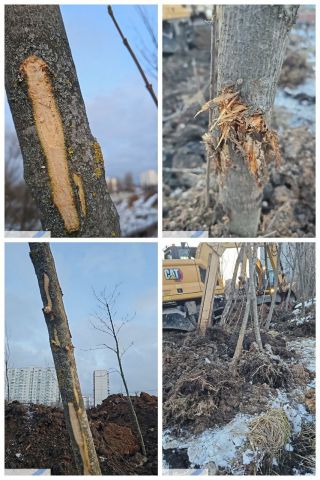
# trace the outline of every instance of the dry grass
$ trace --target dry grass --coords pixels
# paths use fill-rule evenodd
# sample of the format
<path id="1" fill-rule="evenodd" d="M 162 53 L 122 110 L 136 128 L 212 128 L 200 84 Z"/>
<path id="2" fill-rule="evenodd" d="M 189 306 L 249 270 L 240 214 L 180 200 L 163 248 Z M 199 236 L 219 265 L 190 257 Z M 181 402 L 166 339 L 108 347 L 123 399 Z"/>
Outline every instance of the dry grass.
<path id="1" fill-rule="evenodd" d="M 285 413 L 282 409 L 272 409 L 265 414 L 260 416 L 251 422 L 249 426 L 250 430 L 248 437 L 251 447 L 254 452 L 259 452 L 262 456 L 269 455 L 278 455 L 288 441 L 291 433 L 291 429 L 289 421 Z"/>

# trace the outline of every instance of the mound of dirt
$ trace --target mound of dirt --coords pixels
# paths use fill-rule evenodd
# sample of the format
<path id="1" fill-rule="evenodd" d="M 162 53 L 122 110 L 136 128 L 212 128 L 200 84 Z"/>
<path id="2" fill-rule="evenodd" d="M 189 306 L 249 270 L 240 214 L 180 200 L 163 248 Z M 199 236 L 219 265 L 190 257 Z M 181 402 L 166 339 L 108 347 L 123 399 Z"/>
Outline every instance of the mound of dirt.
<path id="1" fill-rule="evenodd" d="M 272 390 L 280 387 L 285 390 L 296 381 L 296 377 L 281 359 L 292 358 L 293 354 L 286 350 L 286 341 L 276 332 L 262 332 L 262 342 L 271 355 L 254 353 L 250 351 L 255 341 L 253 332 L 247 332 L 244 343 L 244 352 L 239 365 L 236 371 L 230 367 L 230 361 L 234 353 L 238 337 L 238 331 L 231 332 L 217 325 L 209 329 L 205 338 L 200 337 L 193 333 L 185 334 L 174 332 L 164 332 L 163 343 L 163 405 L 164 427 L 178 432 L 185 428 L 194 433 L 200 433 L 208 428 L 224 424 L 228 422 L 238 413 L 258 414 L 268 405 L 268 399 Z M 282 356 L 277 360 L 278 355 Z"/>
<path id="2" fill-rule="evenodd" d="M 123 395 L 110 395 L 100 406 L 88 410 L 88 416 L 95 445 L 100 462 L 102 473 L 106 475 L 157 475 L 157 398 L 146 393 L 141 393 L 140 397 L 131 397 L 139 420 L 147 451 L 147 460 L 141 455 L 138 439 L 131 418 L 127 400 Z M 50 468 L 53 475 L 77 475 L 72 452 L 62 410 L 58 408 L 49 407 L 41 405 L 22 405 L 16 401 L 6 405 L 5 416 L 5 468 Z"/>
<path id="3" fill-rule="evenodd" d="M 273 388 L 282 388 L 287 389 L 293 382 L 293 375 L 288 366 L 277 356 L 270 356 L 260 352 L 245 352 L 240 360 L 239 367 L 239 374 L 245 378 L 247 382 L 251 382 L 253 384 L 266 384 Z"/>

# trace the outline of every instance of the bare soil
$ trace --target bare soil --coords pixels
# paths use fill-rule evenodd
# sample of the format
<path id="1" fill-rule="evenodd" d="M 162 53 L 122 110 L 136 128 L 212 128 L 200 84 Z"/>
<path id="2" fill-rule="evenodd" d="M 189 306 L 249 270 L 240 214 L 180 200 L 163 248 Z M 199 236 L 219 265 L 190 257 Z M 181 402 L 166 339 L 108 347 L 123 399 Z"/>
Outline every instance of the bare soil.
<path id="1" fill-rule="evenodd" d="M 296 334 L 307 338 L 314 338 L 315 313 L 314 308 L 309 311 L 311 327 L 304 329 L 300 326 L 300 331 L 293 329 L 295 315 L 291 313 L 284 313 L 283 308 L 277 307 L 275 321 L 268 332 L 262 330 L 261 337 L 265 352 L 258 352 L 253 331 L 249 329 L 245 337 L 242 355 L 236 367 L 232 367 L 231 362 L 235 350 L 240 326 L 235 324 L 224 327 L 217 325 L 209 328 L 205 337 L 200 337 L 195 333 L 185 333 L 165 331 L 163 337 L 163 428 L 170 433 L 170 437 L 181 438 L 187 436 L 199 435 L 206 430 L 226 425 L 239 414 L 258 415 L 267 411 L 270 407 L 270 398 L 277 396 L 278 389 L 287 393 L 289 400 L 297 389 L 304 391 L 316 375 L 299 361 L 299 354 L 287 346 Z M 296 467 L 300 472 L 309 473 L 308 466 L 301 467 L 300 451 L 282 452 L 278 467 L 272 466 L 272 459 L 259 467 L 259 473 L 293 474 Z M 182 448 L 164 450 L 164 458 L 171 468 L 187 468 L 191 466 L 182 440 Z M 315 391 L 312 387 L 302 399 L 308 411 L 315 413 Z M 312 442 L 306 446 L 305 433 L 303 429 L 294 439 L 294 445 L 298 448 L 299 441 L 311 456 Z M 309 428 L 311 437 L 315 435 L 314 425 L 307 424 L 304 428 Z M 231 474 L 226 470 L 220 469 L 216 473 L 220 475 Z M 257 474 L 258 472 L 250 471 L 250 464 L 245 474 Z"/>
<path id="2" fill-rule="evenodd" d="M 147 460 L 141 455 L 137 435 L 133 426 L 127 401 L 123 395 L 111 395 L 99 406 L 87 411 L 94 441 L 103 475 L 157 475 L 157 398 L 146 393 L 142 393 L 139 397 L 132 397 L 144 438 L 147 452 Z M 16 401 L 6 405 L 5 414 L 5 468 L 50 468 L 53 475 L 77 475 L 62 409 L 39 405 L 22 405 Z"/>

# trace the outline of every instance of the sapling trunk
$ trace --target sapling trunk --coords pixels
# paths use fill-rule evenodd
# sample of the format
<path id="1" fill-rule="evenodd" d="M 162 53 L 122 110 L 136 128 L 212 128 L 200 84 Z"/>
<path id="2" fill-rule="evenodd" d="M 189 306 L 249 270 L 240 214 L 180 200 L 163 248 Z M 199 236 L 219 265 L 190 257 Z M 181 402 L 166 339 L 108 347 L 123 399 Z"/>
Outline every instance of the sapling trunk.
<path id="1" fill-rule="evenodd" d="M 277 261 L 276 270 L 274 273 L 275 278 L 274 279 L 274 287 L 273 285 L 274 290 L 272 296 L 272 298 L 270 308 L 268 314 L 267 320 L 265 326 L 266 329 L 268 330 L 270 326 L 272 319 L 274 311 L 278 289 L 279 282 L 278 280 L 280 272 L 281 261 L 280 256 L 281 258 L 281 244 L 279 244 L 278 247 L 278 254 Z"/>
<path id="2" fill-rule="evenodd" d="M 146 450 L 144 441 L 141 429 L 129 391 L 126 380 L 123 368 L 119 344 L 116 330 L 115 330 L 113 321 L 110 309 L 108 303 L 106 303 L 106 307 L 108 312 L 112 333 L 115 343 L 115 351 L 117 358 L 120 374 L 125 390 L 130 409 L 134 424 L 136 428 L 138 435 L 142 453 L 146 457 Z"/>

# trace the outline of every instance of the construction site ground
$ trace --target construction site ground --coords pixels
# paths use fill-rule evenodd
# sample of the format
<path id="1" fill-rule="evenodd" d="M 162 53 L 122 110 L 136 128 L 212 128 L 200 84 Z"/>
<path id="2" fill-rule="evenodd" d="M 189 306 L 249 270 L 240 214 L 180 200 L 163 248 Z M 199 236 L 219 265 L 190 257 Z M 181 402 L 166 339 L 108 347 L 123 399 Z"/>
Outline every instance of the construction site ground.
<path id="1" fill-rule="evenodd" d="M 127 400 L 123 395 L 110 395 L 99 407 L 88 409 L 88 415 L 95 445 L 103 475 L 157 475 L 157 397 L 142 392 L 139 396 L 132 398 L 140 424 L 147 452 L 147 458 L 142 455 L 135 430 L 132 421 Z M 52 475 L 77 475 L 62 409 L 39 405 L 24 405 L 17 402 L 13 402 L 6 405 L 5 418 L 5 467 L 9 469 L 28 468 L 50 468 Z"/>
<path id="2" fill-rule="evenodd" d="M 212 167 L 210 178 L 210 207 L 204 207 L 206 184 L 205 176 L 206 166 L 205 148 L 202 138 L 208 127 L 208 114 L 195 115 L 209 98 L 210 46 L 210 22 L 203 19 L 197 19 L 179 28 L 175 43 L 166 50 L 166 42 L 164 37 L 163 80 L 163 221 L 163 231 L 207 231 L 213 237 L 223 237 L 230 236 L 228 229 L 228 216 L 218 199 L 218 183 Z M 277 237 L 313 237 L 315 233 L 315 85 L 314 77 L 315 65 L 315 9 L 309 6 L 301 6 L 297 21 L 290 33 L 289 42 L 276 95 L 271 126 L 278 132 L 282 159 L 279 169 L 270 164 L 269 172 L 270 178 L 263 191 L 262 210 L 258 235 Z"/>
<path id="3" fill-rule="evenodd" d="M 238 306 L 238 313 L 226 327 L 217 325 L 210 328 L 204 338 L 192 333 L 165 331 L 163 339 L 163 461 L 165 469 L 185 469 L 190 468 L 207 469 L 209 474 L 228 475 L 279 475 L 292 475 L 315 474 L 315 314 L 314 305 L 308 305 L 304 317 L 299 306 L 289 314 L 278 306 L 269 331 L 262 331 L 263 353 L 258 350 L 253 332 L 249 329 L 245 337 L 244 349 L 236 368 L 230 366 L 238 338 L 241 313 Z"/>

